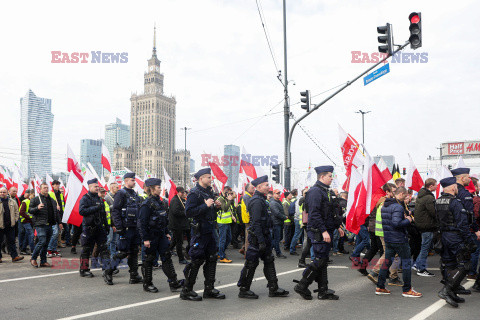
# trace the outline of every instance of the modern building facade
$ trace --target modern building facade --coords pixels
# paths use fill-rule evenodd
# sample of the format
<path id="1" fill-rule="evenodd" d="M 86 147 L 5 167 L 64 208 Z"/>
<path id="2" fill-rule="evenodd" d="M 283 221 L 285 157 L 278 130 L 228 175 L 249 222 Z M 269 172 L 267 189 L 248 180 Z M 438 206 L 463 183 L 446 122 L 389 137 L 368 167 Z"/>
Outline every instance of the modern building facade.
<path id="1" fill-rule="evenodd" d="M 51 99 L 41 98 L 35 95 L 33 91 L 29 89 L 25 96 L 20 99 L 21 117 L 20 121 L 21 131 L 21 148 L 22 170 L 30 179 L 36 172 L 40 177 L 44 177 L 46 173 L 52 174 L 52 161 L 51 157 L 53 121 L 54 117 L 51 111 Z"/>
<path id="2" fill-rule="evenodd" d="M 240 150 L 239 146 L 233 145 L 224 145 L 224 156 L 229 159 L 229 165 L 223 167 L 223 171 L 228 177 L 227 185 L 232 187 L 236 187 L 238 183 L 239 174 Z"/>
<path id="3" fill-rule="evenodd" d="M 154 176 L 163 177 L 163 168 L 165 168 L 174 181 L 183 181 L 183 169 L 185 161 L 184 157 L 179 157 L 175 150 L 176 104 L 175 97 L 164 95 L 164 76 L 160 71 L 160 61 L 156 55 L 155 32 L 152 56 L 148 61 L 147 70 L 144 74 L 144 94 L 132 94 L 130 101 L 131 112 L 130 125 L 130 147 L 115 148 L 113 153 L 116 169 L 123 169 L 124 166 L 135 172 L 143 172 L 147 168 Z M 188 152 L 187 164 L 191 160 Z M 176 164 L 175 159 L 183 164 Z"/>
<path id="4" fill-rule="evenodd" d="M 114 154 L 114 149 L 117 147 L 130 147 L 130 126 L 126 124 L 122 124 L 121 120 L 118 118 L 116 118 L 116 122 L 105 125 L 105 144 L 112 158 Z"/>
<path id="5" fill-rule="evenodd" d="M 103 140 L 101 139 L 97 140 L 89 139 L 81 139 L 80 163 L 87 165 L 88 161 L 93 167 L 98 175 L 102 177 L 102 170 L 101 157 L 102 151 L 101 151 Z"/>

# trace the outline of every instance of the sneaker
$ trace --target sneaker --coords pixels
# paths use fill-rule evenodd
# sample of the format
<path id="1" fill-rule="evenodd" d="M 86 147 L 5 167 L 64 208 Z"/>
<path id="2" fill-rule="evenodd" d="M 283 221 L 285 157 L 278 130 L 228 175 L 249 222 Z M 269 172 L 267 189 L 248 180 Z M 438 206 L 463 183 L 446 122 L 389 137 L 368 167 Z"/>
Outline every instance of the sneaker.
<path id="1" fill-rule="evenodd" d="M 279 259 L 286 259 L 287 257 L 285 255 L 281 254 L 277 254 L 276 257 Z"/>
<path id="2" fill-rule="evenodd" d="M 47 258 L 52 258 L 53 256 L 53 252 L 50 250 L 48 250 L 47 253 Z"/>
<path id="3" fill-rule="evenodd" d="M 390 291 L 386 289 L 376 288 L 375 294 L 378 295 L 387 295 L 391 294 L 391 291 Z"/>
<path id="4" fill-rule="evenodd" d="M 378 282 L 378 273 L 377 273 L 373 271 L 371 271 L 367 276 L 368 279 L 372 281 L 376 286 Z"/>
<path id="5" fill-rule="evenodd" d="M 390 279 L 389 278 L 388 285 L 397 286 L 403 286 L 403 282 L 397 277 L 398 278 Z"/>
<path id="6" fill-rule="evenodd" d="M 55 257 L 61 257 L 62 256 L 58 251 L 54 251 L 53 253 L 52 251 L 52 255 Z"/>
<path id="7" fill-rule="evenodd" d="M 225 257 L 225 258 L 219 260 L 220 263 L 230 263 L 233 261 L 231 260 L 230 260 Z"/>
<path id="8" fill-rule="evenodd" d="M 403 292 L 403 297 L 419 298 L 422 297 L 422 294 L 418 292 L 417 292 L 412 288 L 407 292 Z"/>
<path id="9" fill-rule="evenodd" d="M 436 275 L 430 272 L 425 269 L 423 270 L 421 270 L 417 272 L 418 277 L 419 276 L 429 277 L 433 277 Z"/>
<path id="10" fill-rule="evenodd" d="M 414 271 L 419 272 L 420 270 L 416 267 L 418 266 L 414 265 L 410 268 Z"/>

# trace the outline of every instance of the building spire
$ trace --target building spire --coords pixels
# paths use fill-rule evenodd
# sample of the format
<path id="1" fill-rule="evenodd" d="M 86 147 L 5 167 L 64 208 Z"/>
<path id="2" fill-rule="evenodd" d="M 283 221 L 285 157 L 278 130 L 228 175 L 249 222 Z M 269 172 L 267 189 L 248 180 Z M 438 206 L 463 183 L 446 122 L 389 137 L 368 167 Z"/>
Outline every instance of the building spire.
<path id="1" fill-rule="evenodd" d="M 153 46 L 153 50 L 152 55 L 155 56 L 156 56 L 156 24 L 154 21 L 154 31 Z"/>

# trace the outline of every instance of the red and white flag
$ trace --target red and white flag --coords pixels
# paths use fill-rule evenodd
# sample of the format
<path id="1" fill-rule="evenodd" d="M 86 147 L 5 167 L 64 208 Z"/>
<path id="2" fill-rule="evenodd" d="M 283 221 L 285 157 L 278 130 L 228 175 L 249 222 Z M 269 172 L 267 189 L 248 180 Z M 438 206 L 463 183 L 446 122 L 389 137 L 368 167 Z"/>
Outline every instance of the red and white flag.
<path id="1" fill-rule="evenodd" d="M 245 173 L 245 175 L 249 178 L 249 182 L 255 179 L 257 179 L 257 177 L 265 175 L 260 165 L 255 165 L 255 163 L 252 158 L 250 160 L 246 157 L 251 156 L 246 150 L 243 146 L 242 148 L 242 152 L 240 164 L 240 170 L 239 168 L 240 173 Z M 245 161 L 242 156 L 245 155 Z"/>
<path id="2" fill-rule="evenodd" d="M 378 163 L 379 170 L 383 173 L 382 174 L 386 181 L 388 181 L 392 179 L 392 175 L 390 171 L 387 166 L 386 162 L 384 161 L 383 157 L 380 157 L 380 159 Z"/>
<path id="3" fill-rule="evenodd" d="M 19 168 L 17 167 L 16 166 L 13 170 L 12 179 L 13 186 L 17 188 L 17 194 L 18 196 L 22 196 L 24 194 L 28 187 L 28 185 L 24 183 L 23 178 L 23 176 Z"/>
<path id="4" fill-rule="evenodd" d="M 365 157 L 359 149 L 360 145 L 351 135 L 346 133 L 340 125 L 338 125 L 339 135 L 339 140 L 346 173 L 347 178 L 342 187 L 343 190 L 349 190 L 350 173 L 352 168 L 358 168 L 363 165 Z"/>
<path id="5" fill-rule="evenodd" d="M 2 182 L 8 190 L 13 186 L 13 181 L 7 168 L 2 166 L 0 166 L 0 182 Z"/>
<path id="6" fill-rule="evenodd" d="M 43 182 L 41 178 L 35 173 L 34 175 L 33 184 L 34 189 L 35 193 L 35 196 L 38 196 L 40 193 L 40 186 Z"/>
<path id="7" fill-rule="evenodd" d="M 409 156 L 409 169 L 407 173 L 406 178 L 405 186 L 409 189 L 413 190 L 417 192 L 423 187 L 424 183 L 424 182 L 418 170 L 413 162 L 410 155 Z"/>
<path id="8" fill-rule="evenodd" d="M 46 175 L 46 182 L 48 186 L 49 190 L 49 192 L 53 191 L 53 187 L 52 182 L 53 184 L 53 179 L 47 172 Z"/>
<path id="9" fill-rule="evenodd" d="M 76 226 L 80 226 L 82 224 L 83 218 L 79 213 L 79 204 L 81 199 L 88 191 L 85 185 L 78 178 L 76 174 L 70 174 L 67 182 L 66 191 L 65 208 L 62 220 L 63 223 L 68 223 Z M 86 185 L 86 179 L 85 182 Z"/>
<path id="10" fill-rule="evenodd" d="M 112 171 L 111 164 L 111 158 L 108 150 L 105 144 L 103 142 L 102 144 L 102 148 L 101 163 L 103 167 L 104 168 L 110 172 Z"/>
<path id="11" fill-rule="evenodd" d="M 165 169 L 166 168 L 163 168 L 164 174 L 165 189 L 167 190 L 168 194 L 168 202 L 170 205 L 171 200 L 177 193 L 176 186 L 172 179 L 170 177 Z"/>
<path id="12" fill-rule="evenodd" d="M 212 162 L 207 163 L 210 167 L 215 178 L 222 183 L 222 187 L 221 189 L 222 191 L 228 181 L 228 177 L 222 170 L 218 165 Z"/>
<path id="13" fill-rule="evenodd" d="M 385 195 L 381 187 L 387 182 L 383 176 L 380 170 L 363 147 L 365 156 L 364 167 L 362 177 L 362 181 L 358 183 L 359 177 L 357 171 L 353 166 L 351 172 L 353 173 L 355 169 L 356 173 L 355 172 L 356 177 L 351 179 L 349 191 L 350 196 L 347 205 L 347 218 L 346 229 L 352 232 L 358 234 L 361 225 L 364 224 L 366 218 L 370 213 L 372 209 L 380 198 Z M 354 199 L 350 199 L 352 195 Z M 349 202 L 350 207 L 348 207 Z"/>
<path id="14" fill-rule="evenodd" d="M 82 168 L 81 168 L 79 163 L 75 157 L 73 152 L 68 144 L 67 145 L 67 171 L 72 173 L 77 177 L 80 182 L 83 182 L 84 178 L 83 174 L 82 173 Z"/>

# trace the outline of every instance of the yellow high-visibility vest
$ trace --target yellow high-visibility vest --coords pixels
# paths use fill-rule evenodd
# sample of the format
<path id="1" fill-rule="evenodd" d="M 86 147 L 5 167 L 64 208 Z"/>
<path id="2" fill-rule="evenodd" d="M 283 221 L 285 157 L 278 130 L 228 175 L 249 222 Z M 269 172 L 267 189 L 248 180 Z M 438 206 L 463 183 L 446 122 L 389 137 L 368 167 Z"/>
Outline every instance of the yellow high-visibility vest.
<path id="1" fill-rule="evenodd" d="M 384 237 L 383 227 L 382 223 L 381 210 L 383 206 L 383 202 L 382 204 L 378 206 L 376 213 L 375 230 L 375 235 L 379 237 Z"/>
<path id="2" fill-rule="evenodd" d="M 104 201 L 106 216 L 107 221 L 108 225 L 111 225 L 111 220 L 110 207 L 106 201 Z"/>
<path id="3" fill-rule="evenodd" d="M 24 204 L 26 205 L 26 209 L 25 212 L 26 214 L 30 219 L 33 218 L 33 214 L 32 216 L 28 211 L 29 211 L 29 207 L 30 201 L 29 199 L 24 199 L 26 200 L 23 200 L 21 205 Z M 25 220 L 25 218 L 21 216 L 20 217 L 20 221 L 22 224 Z"/>
<path id="4" fill-rule="evenodd" d="M 61 203 L 62 201 L 61 205 L 59 204 L 58 203 L 56 196 L 54 191 L 50 191 L 49 194 L 52 199 L 54 199 L 58 206 L 59 205 L 62 209 L 63 212 L 65 209 L 65 205 L 63 193 L 60 192 Z"/>

